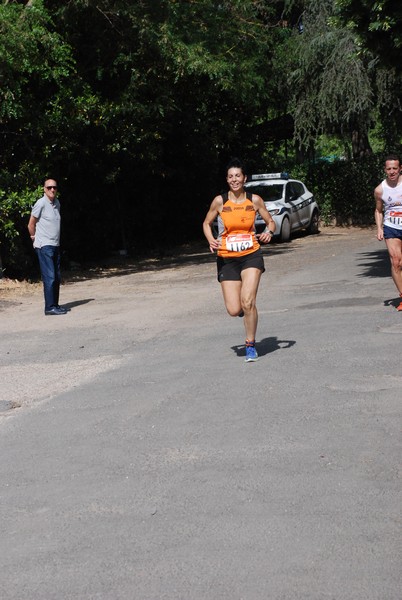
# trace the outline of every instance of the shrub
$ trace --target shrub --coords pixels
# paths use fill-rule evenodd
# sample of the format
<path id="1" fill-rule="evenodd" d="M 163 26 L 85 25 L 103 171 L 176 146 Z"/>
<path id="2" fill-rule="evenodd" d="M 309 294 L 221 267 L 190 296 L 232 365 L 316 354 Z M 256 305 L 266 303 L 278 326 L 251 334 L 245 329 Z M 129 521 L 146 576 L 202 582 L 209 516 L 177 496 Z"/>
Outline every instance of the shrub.
<path id="1" fill-rule="evenodd" d="M 384 156 L 375 155 L 362 159 L 349 161 L 337 160 L 330 162 L 321 161 L 314 163 L 298 166 L 292 170 L 292 176 L 303 180 L 315 196 L 321 211 L 321 218 L 325 224 L 335 223 L 340 226 L 348 225 L 365 226 L 374 224 L 374 204 L 373 191 L 383 177 L 383 164 Z"/>
<path id="2" fill-rule="evenodd" d="M 13 276 L 24 275 L 32 262 L 27 253 L 27 245 L 29 241 L 28 233 L 26 228 L 28 216 L 34 203 L 43 193 L 41 189 L 34 190 L 34 191 L 26 189 L 19 192 L 15 191 L 9 192 L 0 189 L 0 278 L 3 273 L 2 264 L 6 266 L 5 272 L 7 276 Z"/>

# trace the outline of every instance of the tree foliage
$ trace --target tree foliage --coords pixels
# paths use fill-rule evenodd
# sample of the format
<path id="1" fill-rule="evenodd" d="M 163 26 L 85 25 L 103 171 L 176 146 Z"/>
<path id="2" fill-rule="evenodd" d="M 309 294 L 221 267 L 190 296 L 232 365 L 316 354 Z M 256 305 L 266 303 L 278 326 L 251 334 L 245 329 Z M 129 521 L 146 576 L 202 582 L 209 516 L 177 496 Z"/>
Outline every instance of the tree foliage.
<path id="1" fill-rule="evenodd" d="M 71 50 L 58 33 L 53 30 L 52 20 L 40 0 L 27 6 L 17 3 L 0 5 L 0 130 L 1 147 L 0 154 L 2 163 L 15 173 L 19 171 L 22 159 L 27 162 L 36 163 L 39 150 L 48 143 L 45 134 L 54 125 L 61 105 L 66 98 L 68 82 L 73 72 L 74 67 Z"/>
<path id="2" fill-rule="evenodd" d="M 341 27 L 346 27 L 356 38 L 360 54 L 365 60 L 375 64 L 375 74 L 373 84 L 374 95 L 377 100 L 376 107 L 377 111 L 376 118 L 381 124 L 382 136 L 385 141 L 386 148 L 395 148 L 400 142 L 400 135 L 402 124 L 402 75 L 400 67 L 400 61 L 402 45 L 402 3 L 398 0 L 335 0 L 334 23 Z"/>
<path id="3" fill-rule="evenodd" d="M 15 255 L 33 198 L 31 192 L 47 174 L 58 180 L 63 208 L 63 246 L 70 258 L 81 261 L 124 248 L 136 254 L 199 235 L 202 216 L 221 184 L 224 164 L 231 155 L 241 155 L 257 168 L 276 167 L 278 156 L 300 160 L 303 154 L 292 149 L 312 149 L 322 133 L 340 138 L 346 147 L 354 138 L 354 155 L 365 155 L 370 150 L 369 137 L 374 121 L 385 145 L 400 143 L 400 119 L 392 107 L 400 105 L 399 69 L 386 68 L 375 53 L 374 37 L 390 24 L 393 48 L 399 44 L 398 13 L 383 21 L 379 7 L 388 10 L 392 2 L 325 0 L 320 4 L 309 0 L 223 0 L 218 3 L 208 0 L 40 0 L 4 1 L 0 5 L 0 214 L 0 240 L 3 255 Z M 371 6 L 370 36 L 364 37 L 364 28 L 359 18 L 361 4 L 367 17 Z M 277 131 L 283 122 L 295 124 L 295 138 Z"/>
<path id="4" fill-rule="evenodd" d="M 337 14 L 340 20 L 350 29 L 357 34 L 362 43 L 362 48 L 372 53 L 382 64 L 392 68 L 399 68 L 402 46 L 402 3 L 398 0 L 336 0 Z"/>
<path id="5" fill-rule="evenodd" d="M 170 0 L 155 2 L 144 0 L 140 2 L 74 2 L 54 3 L 55 21 L 66 42 L 75 49 L 74 55 L 78 77 L 91 91 L 96 102 L 88 123 L 82 131 L 86 138 L 81 145 L 90 152 L 84 159 L 89 173 L 93 170 L 93 146 L 97 148 L 95 169 L 100 173 L 94 192 L 99 197 L 107 191 L 111 202 L 105 206 L 108 222 L 114 224 L 108 230 L 108 242 L 102 237 L 97 244 L 105 248 L 112 243 L 130 243 L 130 233 L 117 214 L 123 212 L 133 222 L 144 197 L 159 207 L 152 228 L 159 239 L 165 235 L 167 215 L 178 206 L 178 226 L 190 234 L 205 208 L 205 193 L 197 184 L 201 170 L 208 195 L 216 180 L 216 171 L 222 156 L 239 143 L 242 129 L 253 119 L 262 114 L 269 99 L 266 84 L 273 42 L 271 22 L 272 10 L 265 7 L 265 3 L 254 0 L 222 2 L 217 6 L 208 0 L 180 3 Z M 82 171 L 82 151 L 78 169 L 69 168 L 68 180 L 74 179 L 77 170 Z M 83 204 L 79 199 L 76 209 L 84 219 Z M 139 231 L 136 235 L 136 244 L 143 244 Z M 192 187 L 193 200 L 189 203 L 189 191 Z M 196 219 L 190 217 L 196 210 Z"/>
<path id="6" fill-rule="evenodd" d="M 290 67 L 292 87 L 294 91 L 291 102 L 291 111 L 295 120 L 295 136 L 301 146 L 308 149 L 321 134 L 331 132 L 350 140 L 354 134 L 364 141 L 363 147 L 356 148 L 353 154 L 370 153 L 367 134 L 374 104 L 374 93 L 372 83 L 373 64 L 361 55 L 354 34 L 346 27 L 336 26 L 332 19 L 334 15 L 334 0 L 325 0 L 321 3 L 306 2 L 303 17 L 303 35 L 293 35 L 292 62 Z"/>

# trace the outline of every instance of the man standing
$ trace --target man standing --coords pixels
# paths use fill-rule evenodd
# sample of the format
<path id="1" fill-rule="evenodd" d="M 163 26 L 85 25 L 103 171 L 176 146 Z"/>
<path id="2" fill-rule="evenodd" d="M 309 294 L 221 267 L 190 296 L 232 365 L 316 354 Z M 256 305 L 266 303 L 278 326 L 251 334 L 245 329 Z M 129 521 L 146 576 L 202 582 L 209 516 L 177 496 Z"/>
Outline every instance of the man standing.
<path id="1" fill-rule="evenodd" d="M 385 240 L 390 257 L 392 278 L 402 299 L 402 179 L 400 160 L 398 156 L 394 155 L 388 155 L 385 160 L 385 167 L 384 167 L 386 178 L 375 188 L 374 195 L 376 204 L 375 213 L 375 219 L 377 227 L 377 240 Z M 402 300 L 397 307 L 397 311 L 402 311 Z"/>
<path id="2" fill-rule="evenodd" d="M 57 192 L 57 184 L 55 180 L 49 178 L 44 181 L 44 196 L 36 202 L 33 207 L 28 225 L 28 230 L 35 250 L 38 256 L 40 269 L 42 277 L 44 289 L 45 307 L 45 315 L 62 315 L 66 314 L 67 310 L 59 306 L 59 291 L 61 278 L 60 267 L 60 225 L 61 221 L 60 212 L 60 203 L 56 196 Z"/>

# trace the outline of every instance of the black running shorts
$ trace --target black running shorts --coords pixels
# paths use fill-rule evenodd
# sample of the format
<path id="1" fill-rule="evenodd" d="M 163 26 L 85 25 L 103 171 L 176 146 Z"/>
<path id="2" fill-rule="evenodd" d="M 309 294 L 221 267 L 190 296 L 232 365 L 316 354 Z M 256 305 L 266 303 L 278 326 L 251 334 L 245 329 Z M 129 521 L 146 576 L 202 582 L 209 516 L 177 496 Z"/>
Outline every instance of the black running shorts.
<path id="1" fill-rule="evenodd" d="M 255 268 L 259 269 L 263 272 L 265 271 L 263 255 L 261 249 L 259 249 L 254 252 L 240 257 L 226 258 L 218 256 L 217 259 L 217 278 L 219 282 L 226 281 L 241 281 L 241 273 L 244 269 L 251 268 Z"/>

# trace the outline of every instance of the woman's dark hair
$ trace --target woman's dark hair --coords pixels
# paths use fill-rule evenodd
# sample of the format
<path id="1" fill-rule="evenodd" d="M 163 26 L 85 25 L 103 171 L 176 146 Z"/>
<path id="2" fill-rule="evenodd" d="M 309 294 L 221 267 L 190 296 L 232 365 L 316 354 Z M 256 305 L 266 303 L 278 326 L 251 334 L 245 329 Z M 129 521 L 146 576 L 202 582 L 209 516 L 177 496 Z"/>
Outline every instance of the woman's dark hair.
<path id="1" fill-rule="evenodd" d="M 242 170 L 243 175 L 246 175 L 246 170 L 244 162 L 237 158 L 231 158 L 226 168 L 226 173 L 232 168 L 237 168 Z"/>

